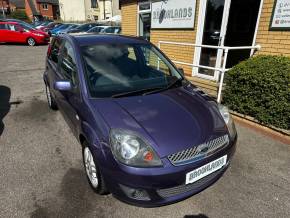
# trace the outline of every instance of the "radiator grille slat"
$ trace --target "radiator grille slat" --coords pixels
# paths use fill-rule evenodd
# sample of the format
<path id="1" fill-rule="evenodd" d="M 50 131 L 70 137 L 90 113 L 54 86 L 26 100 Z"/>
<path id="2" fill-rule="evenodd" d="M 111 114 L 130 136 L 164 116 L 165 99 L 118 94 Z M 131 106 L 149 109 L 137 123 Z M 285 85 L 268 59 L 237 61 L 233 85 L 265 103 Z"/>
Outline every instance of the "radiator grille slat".
<path id="1" fill-rule="evenodd" d="M 172 154 L 168 156 L 169 161 L 174 165 L 182 165 L 193 162 L 194 160 L 198 159 L 201 155 L 205 155 L 206 156 L 216 151 L 225 146 L 229 143 L 229 139 L 228 135 L 225 135 L 207 142 L 197 146 Z"/>

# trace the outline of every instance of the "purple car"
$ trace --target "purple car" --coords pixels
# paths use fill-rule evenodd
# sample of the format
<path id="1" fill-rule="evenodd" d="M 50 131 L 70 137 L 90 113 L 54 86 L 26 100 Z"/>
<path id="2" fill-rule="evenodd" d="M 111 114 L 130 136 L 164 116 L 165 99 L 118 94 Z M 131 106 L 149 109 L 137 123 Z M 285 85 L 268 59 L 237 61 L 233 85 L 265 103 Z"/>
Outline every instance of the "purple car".
<path id="1" fill-rule="evenodd" d="M 49 107 L 54 110 L 59 109 L 78 140 L 82 146 L 84 167 L 89 183 L 94 191 L 99 194 L 105 194 L 111 192 L 114 196 L 122 201 L 142 207 L 152 207 L 164 205 L 179 201 L 189 197 L 207 188 L 220 178 L 228 167 L 234 153 L 237 136 L 235 126 L 227 108 L 219 104 L 185 79 L 182 69 L 178 69 L 159 49 L 149 42 L 138 38 L 117 35 L 81 34 L 77 35 L 64 35 L 54 38 L 48 50 L 44 79 Z"/>

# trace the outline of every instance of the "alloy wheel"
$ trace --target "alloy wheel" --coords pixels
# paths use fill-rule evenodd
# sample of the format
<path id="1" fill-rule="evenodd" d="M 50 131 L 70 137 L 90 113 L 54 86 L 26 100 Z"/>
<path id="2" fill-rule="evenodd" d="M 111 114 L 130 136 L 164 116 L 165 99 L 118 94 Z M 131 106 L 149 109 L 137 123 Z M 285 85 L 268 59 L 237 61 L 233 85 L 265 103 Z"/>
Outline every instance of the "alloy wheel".
<path id="1" fill-rule="evenodd" d="M 87 146 L 84 150 L 84 160 L 86 172 L 89 179 L 93 187 L 96 188 L 98 187 L 98 183 L 99 183 L 97 175 L 97 169 L 94 161 L 93 158 L 92 154 L 89 148 Z"/>
<path id="2" fill-rule="evenodd" d="M 36 44 L 34 39 L 33 38 L 29 38 L 28 41 L 27 41 L 29 46 L 35 46 L 35 44 Z"/>

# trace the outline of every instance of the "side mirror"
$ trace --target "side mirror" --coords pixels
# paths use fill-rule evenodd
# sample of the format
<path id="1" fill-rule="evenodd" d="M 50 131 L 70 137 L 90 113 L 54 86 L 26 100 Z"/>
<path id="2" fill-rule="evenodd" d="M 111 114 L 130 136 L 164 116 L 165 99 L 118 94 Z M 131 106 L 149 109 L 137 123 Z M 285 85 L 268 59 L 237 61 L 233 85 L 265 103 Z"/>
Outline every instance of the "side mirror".
<path id="1" fill-rule="evenodd" d="M 178 68 L 178 70 L 183 77 L 185 73 L 184 74 L 184 69 L 182 68 Z"/>
<path id="2" fill-rule="evenodd" d="M 54 89 L 60 91 L 71 91 L 72 89 L 72 85 L 70 81 L 64 80 L 62 81 L 56 81 L 54 84 Z"/>

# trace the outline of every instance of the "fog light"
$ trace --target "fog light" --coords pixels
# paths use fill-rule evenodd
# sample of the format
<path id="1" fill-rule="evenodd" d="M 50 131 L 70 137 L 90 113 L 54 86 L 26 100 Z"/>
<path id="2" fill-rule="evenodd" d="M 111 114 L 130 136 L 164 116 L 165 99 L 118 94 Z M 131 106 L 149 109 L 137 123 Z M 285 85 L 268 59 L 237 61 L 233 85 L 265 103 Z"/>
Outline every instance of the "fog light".
<path id="1" fill-rule="evenodd" d="M 145 190 L 130 188 L 126 186 L 120 184 L 120 186 L 123 191 L 129 198 L 142 201 L 149 201 L 151 200 L 148 194 Z"/>

